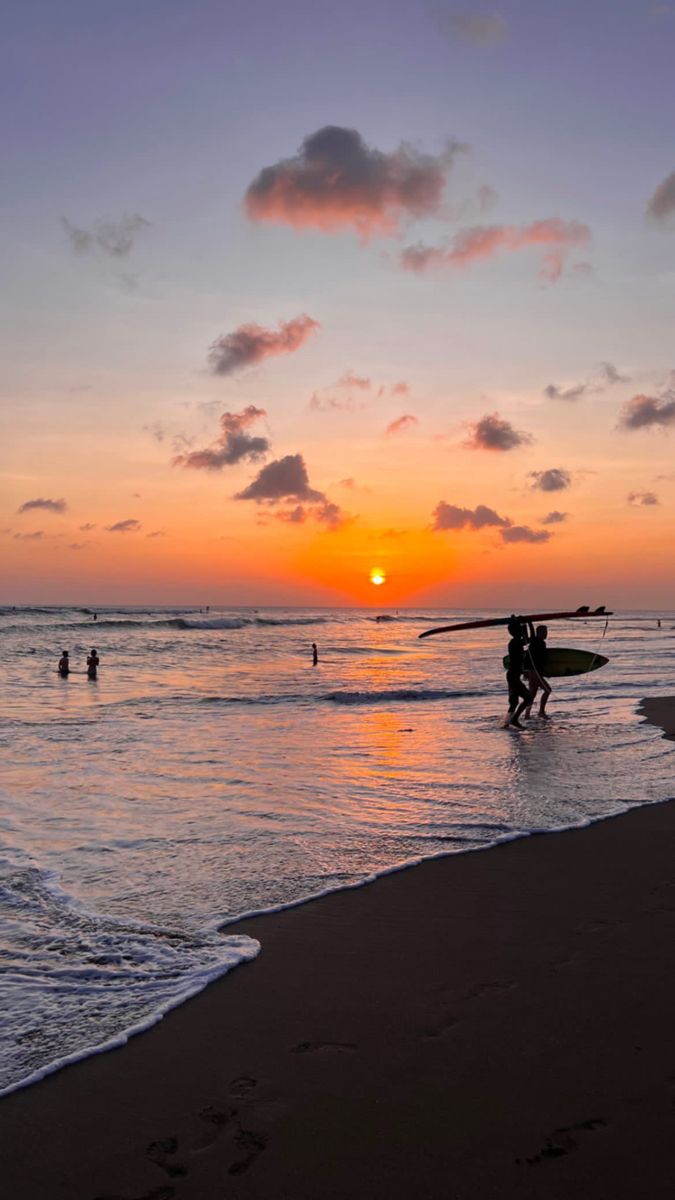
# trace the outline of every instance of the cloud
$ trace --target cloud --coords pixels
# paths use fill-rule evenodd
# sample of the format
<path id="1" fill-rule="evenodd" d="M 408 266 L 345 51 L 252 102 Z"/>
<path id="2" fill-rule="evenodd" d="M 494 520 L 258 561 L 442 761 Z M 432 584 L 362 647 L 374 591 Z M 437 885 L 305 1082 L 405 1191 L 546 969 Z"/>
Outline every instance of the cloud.
<path id="1" fill-rule="evenodd" d="M 675 171 L 664 179 L 657 187 L 647 205 L 647 215 L 659 222 L 667 221 L 675 212 Z"/>
<path id="2" fill-rule="evenodd" d="M 510 526 L 501 530 L 501 536 L 505 543 L 529 543 L 534 544 L 547 542 L 554 535 L 548 530 L 534 530 L 529 526 L 524 525 L 520 526 Z"/>
<path id="3" fill-rule="evenodd" d="M 147 538 L 154 539 L 167 536 L 164 530 L 157 530 L 147 533 L 146 536 Z"/>
<path id="4" fill-rule="evenodd" d="M 355 388 L 363 391 L 367 391 L 371 389 L 371 379 L 368 377 L 359 377 L 352 372 L 348 372 L 340 378 L 335 386 L 339 388 Z"/>
<path id="5" fill-rule="evenodd" d="M 404 248 L 399 259 L 405 270 L 421 273 L 431 268 L 451 267 L 456 268 L 467 267 L 480 260 L 490 259 L 504 252 L 516 252 L 532 246 L 542 248 L 543 254 L 540 275 L 552 283 L 562 275 L 569 254 L 575 249 L 589 244 L 591 235 L 589 226 L 576 221 L 564 221 L 559 218 L 547 218 L 532 222 L 525 226 L 474 226 L 460 230 L 453 238 L 449 246 L 433 247 L 422 243 Z"/>
<path id="6" fill-rule="evenodd" d="M 270 442 L 266 437 L 252 436 L 247 431 L 250 426 L 267 415 L 265 410 L 250 405 L 239 413 L 224 412 L 220 417 L 221 433 L 211 447 L 174 456 L 171 465 L 195 469 L 220 470 L 225 466 L 232 466 L 244 460 L 258 461 L 270 450 Z"/>
<path id="7" fill-rule="evenodd" d="M 409 395 L 410 391 L 410 385 L 405 381 L 399 381 L 391 385 L 390 394 L 393 396 L 405 397 Z"/>
<path id="8" fill-rule="evenodd" d="M 385 431 L 387 435 L 394 435 L 402 432 L 410 428 L 419 424 L 417 417 L 411 414 L 405 414 L 400 417 L 389 424 Z"/>
<path id="9" fill-rule="evenodd" d="M 660 503 L 656 494 L 652 492 L 649 491 L 645 492 L 632 492 L 627 495 L 627 500 L 630 505 L 637 506 L 656 506 Z"/>
<path id="10" fill-rule="evenodd" d="M 610 362 L 604 361 L 600 365 L 597 379 L 565 387 L 552 384 L 547 385 L 544 389 L 544 395 L 550 399 L 574 402 L 586 395 L 602 393 L 614 384 L 626 383 L 630 381 L 630 377 L 621 375 L 616 367 Z"/>
<path id="11" fill-rule="evenodd" d="M 485 416 L 476 423 L 470 426 L 471 434 L 465 443 L 466 447 L 474 449 L 484 449 L 492 451 L 506 451 L 532 443 L 533 438 L 529 434 L 517 430 L 506 420 L 500 417 L 496 412 Z"/>
<path id="12" fill-rule="evenodd" d="M 509 28 L 507 22 L 499 13 L 493 12 L 488 14 L 466 11 L 452 11 L 434 13 L 435 23 L 442 33 L 458 37 L 465 41 L 482 46 L 494 46 L 507 40 L 509 36 Z"/>
<path id="13" fill-rule="evenodd" d="M 363 401 L 357 405 L 351 396 L 343 399 L 337 397 L 327 396 L 323 396 L 315 391 L 310 398 L 309 405 L 310 410 L 320 412 L 334 411 L 353 412 L 358 408 L 361 409 L 367 407 Z"/>
<path id="14" fill-rule="evenodd" d="M 259 504 L 274 506 L 291 501 L 296 507 L 276 514 L 280 519 L 293 523 L 302 523 L 311 517 L 334 531 L 349 519 L 340 508 L 321 492 L 310 486 L 307 470 L 303 457 L 298 453 L 274 461 L 264 466 L 248 487 L 234 496 L 238 500 L 252 500 Z"/>
<path id="15" fill-rule="evenodd" d="M 79 526 L 79 530 L 85 532 L 91 531 L 96 528 L 96 523 L 86 523 Z"/>
<path id="16" fill-rule="evenodd" d="M 298 453 L 275 460 L 263 467 L 251 484 L 241 492 L 235 495 L 235 499 L 274 503 L 286 500 L 321 502 L 325 500 L 325 496 L 320 492 L 310 487 L 307 470 L 302 455 Z"/>
<path id="17" fill-rule="evenodd" d="M 551 492 L 564 490 L 570 487 L 572 482 L 572 478 L 569 472 L 564 469 L 558 468 L 552 468 L 544 471 L 534 471 L 529 473 L 529 477 L 532 481 L 531 485 L 533 489 Z"/>
<path id="18" fill-rule="evenodd" d="M 426 155 L 405 143 L 392 153 L 385 153 L 367 145 L 356 129 L 328 125 L 305 138 L 297 155 L 264 168 L 248 187 L 244 203 L 249 219 L 284 224 L 299 229 L 317 228 L 327 233 L 350 227 L 363 238 L 376 234 L 396 234 L 403 219 L 428 217 L 440 211 L 447 179 L 454 157 L 467 147 L 452 142 L 440 156 Z"/>
<path id="19" fill-rule="evenodd" d="M 69 543 L 67 546 L 68 550 L 77 551 L 84 549 L 88 543 L 79 543 L 73 542 L 75 543 Z"/>
<path id="20" fill-rule="evenodd" d="M 150 425 L 143 425 L 143 431 L 149 433 L 158 444 L 162 444 L 166 437 L 166 431 L 163 425 L 160 421 L 156 421 Z"/>
<path id="21" fill-rule="evenodd" d="M 13 533 L 14 540 L 31 541 L 42 540 L 45 536 L 44 532 L 40 530 L 29 533 Z"/>
<path id="22" fill-rule="evenodd" d="M 570 513 L 553 510 L 541 519 L 541 524 L 546 525 L 558 524 L 564 522 L 569 517 Z"/>
<path id="23" fill-rule="evenodd" d="M 652 427 L 664 429 L 675 423 L 675 388 L 671 388 L 658 397 L 653 397 L 641 394 L 636 395 L 622 407 L 618 428 L 628 431 Z"/>
<path id="24" fill-rule="evenodd" d="M 142 527 L 140 522 L 135 519 L 126 519 L 117 522 L 112 525 L 104 528 L 109 532 L 116 532 L 120 533 L 135 532 L 139 531 Z"/>
<path id="25" fill-rule="evenodd" d="M 73 250 L 79 254 L 86 254 L 98 250 L 114 258 L 124 257 L 130 253 L 139 234 L 145 229 L 150 227 L 150 222 L 139 214 L 124 214 L 118 222 L 100 221 L 95 224 L 92 229 L 84 229 L 74 226 L 65 217 L 60 220 Z"/>
<path id="26" fill-rule="evenodd" d="M 434 520 L 432 527 L 434 531 L 457 530 L 468 528 L 474 530 L 479 530 L 486 527 L 507 527 L 512 524 L 509 519 L 501 516 L 490 508 L 480 504 L 473 510 L 448 504 L 441 500 L 434 510 L 433 515 Z"/>
<path id="27" fill-rule="evenodd" d="M 219 375 L 229 375 L 253 365 L 268 357 L 292 353 L 301 347 L 313 331 L 320 328 L 320 323 L 304 314 L 286 322 L 280 321 L 277 331 L 265 329 L 253 323 L 240 326 L 231 333 L 218 338 L 209 349 L 208 360 L 213 373 Z"/>
<path id="28" fill-rule="evenodd" d="M 27 501 L 22 504 L 17 511 L 19 514 L 35 510 L 42 510 L 48 512 L 59 514 L 66 513 L 68 506 L 66 502 L 63 498 L 56 500 L 40 498 L 36 498 Z"/>

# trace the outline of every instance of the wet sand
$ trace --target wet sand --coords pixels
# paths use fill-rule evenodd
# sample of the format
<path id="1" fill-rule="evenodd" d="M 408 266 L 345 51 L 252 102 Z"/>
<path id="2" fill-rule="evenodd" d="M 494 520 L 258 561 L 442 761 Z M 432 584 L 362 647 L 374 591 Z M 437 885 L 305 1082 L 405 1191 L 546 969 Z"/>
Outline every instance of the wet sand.
<path id="1" fill-rule="evenodd" d="M 262 941 L 260 958 L 230 974 L 122 1049 L 88 1059 L 0 1102 L 0 1177 L 7 1200 L 319 1200 L 425 1198 L 432 1200 L 571 1200 L 666 1200 L 675 1183 L 675 802 L 635 810 L 582 830 L 537 836 L 481 852 L 431 861 L 358 889 L 233 927 Z M 642 711 L 675 735 L 675 699 L 647 701 Z"/>

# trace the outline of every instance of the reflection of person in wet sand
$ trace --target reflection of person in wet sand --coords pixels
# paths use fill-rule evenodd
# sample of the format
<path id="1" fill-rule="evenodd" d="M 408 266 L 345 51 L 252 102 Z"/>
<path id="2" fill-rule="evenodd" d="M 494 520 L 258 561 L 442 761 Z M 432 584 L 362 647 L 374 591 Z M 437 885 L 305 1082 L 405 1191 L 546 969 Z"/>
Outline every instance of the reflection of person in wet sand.
<path id="1" fill-rule="evenodd" d="M 545 720 L 550 719 L 545 711 L 545 707 L 552 690 L 551 685 L 544 676 L 546 653 L 546 639 L 548 631 L 546 625 L 539 625 L 535 631 L 531 622 L 529 622 L 529 644 L 525 659 L 525 679 L 531 694 L 531 702 L 524 714 L 527 719 L 530 715 L 531 705 L 541 687 L 542 695 L 539 708 L 539 717 Z"/>
<path id="2" fill-rule="evenodd" d="M 91 652 L 87 657 L 86 663 L 87 665 L 87 675 L 89 679 L 95 680 L 97 677 L 97 670 L 100 660 L 95 648 L 92 648 Z"/>
<path id="3" fill-rule="evenodd" d="M 58 672 L 60 676 L 64 678 L 68 676 L 70 672 L 69 655 L 69 651 L 63 650 L 58 665 Z"/>
<path id="4" fill-rule="evenodd" d="M 509 710 L 506 727 L 524 728 L 520 723 L 519 718 L 527 707 L 532 704 L 532 695 L 521 678 L 524 667 L 524 650 L 527 638 L 524 625 L 520 618 L 512 616 L 507 626 L 510 637 L 508 648 L 509 665 L 506 671 L 506 678 L 509 696 Z"/>
<path id="5" fill-rule="evenodd" d="M 318 652 L 317 645 L 314 641 L 312 644 L 312 658 L 313 664 L 315 667 L 318 663 Z"/>

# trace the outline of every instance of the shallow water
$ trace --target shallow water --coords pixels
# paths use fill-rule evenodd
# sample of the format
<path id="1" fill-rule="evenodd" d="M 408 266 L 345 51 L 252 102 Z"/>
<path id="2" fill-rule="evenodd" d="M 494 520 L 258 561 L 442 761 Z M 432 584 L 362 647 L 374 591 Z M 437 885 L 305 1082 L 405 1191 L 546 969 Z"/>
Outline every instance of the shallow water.
<path id="1" fill-rule="evenodd" d="M 538 830 L 583 824 L 627 807 L 671 797 L 675 748 L 635 716 L 642 695 L 671 693 L 675 670 L 675 616 L 627 613 L 603 620 L 554 625 L 549 643 L 585 647 L 611 657 L 608 667 L 588 676 L 558 682 L 550 704 L 551 723 L 533 722 L 523 735 L 504 731 L 503 629 L 418 640 L 420 630 L 467 616 L 464 612 L 403 613 L 380 623 L 366 610 L 99 610 L 96 623 L 86 609 L 0 610 L 5 649 L 1 696 L 0 937 L 5 965 L 0 983 L 8 1019 L 0 1052 L 0 1090 L 41 1075 L 54 1065 L 122 1039 L 259 949 L 255 941 L 217 932 L 220 925 L 247 912 L 293 903 L 320 892 L 361 883 L 379 873 L 436 854 L 473 849 Z M 80 673 L 62 681 L 54 669 L 63 646 L 80 672 L 93 640 L 102 660 L 97 682 Z M 312 668 L 311 641 L 319 643 L 319 664 Z"/>

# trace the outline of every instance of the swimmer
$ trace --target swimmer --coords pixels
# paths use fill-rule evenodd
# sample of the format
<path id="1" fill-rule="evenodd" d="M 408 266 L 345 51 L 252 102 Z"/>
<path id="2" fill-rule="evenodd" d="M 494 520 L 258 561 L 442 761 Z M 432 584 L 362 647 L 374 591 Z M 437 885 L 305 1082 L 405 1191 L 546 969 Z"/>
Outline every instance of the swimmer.
<path id="1" fill-rule="evenodd" d="M 87 656 L 86 665 L 87 663 L 87 677 L 91 680 L 97 680 L 97 669 L 100 663 L 99 657 L 95 648 L 92 648 L 90 655 Z"/>
<path id="2" fill-rule="evenodd" d="M 62 678 L 66 678 L 70 674 L 69 654 L 68 650 L 64 650 L 58 664 L 58 673 Z"/>
<path id="3" fill-rule="evenodd" d="M 318 663 L 318 652 L 317 645 L 314 641 L 312 644 L 312 658 L 313 664 L 315 667 Z"/>

